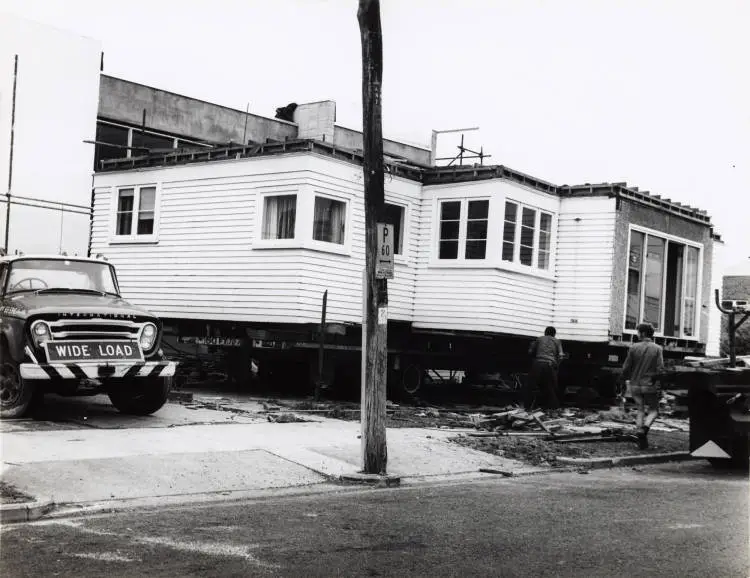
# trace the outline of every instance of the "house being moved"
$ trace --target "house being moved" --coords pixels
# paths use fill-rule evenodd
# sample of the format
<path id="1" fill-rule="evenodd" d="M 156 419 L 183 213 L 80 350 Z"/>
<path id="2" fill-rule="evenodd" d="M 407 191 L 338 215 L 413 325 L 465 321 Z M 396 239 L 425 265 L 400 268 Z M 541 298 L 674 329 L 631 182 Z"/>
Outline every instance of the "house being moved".
<path id="1" fill-rule="evenodd" d="M 180 146 L 179 138 L 206 136 L 199 125 L 219 116 L 215 106 L 203 102 L 202 117 L 179 96 L 138 85 L 128 90 L 117 78 L 111 81 L 148 118 L 166 117 L 172 109 L 172 144 L 156 152 L 133 150 L 124 158 L 100 158 L 95 182 L 90 254 L 102 254 L 116 265 L 123 294 L 165 318 L 165 339 L 176 355 L 201 354 L 228 360 L 227 372 L 242 375 L 252 358 L 288 377 L 315 376 L 323 294 L 327 291 L 326 363 L 329 380 L 357 381 L 358 375 L 364 253 L 364 218 L 361 134 L 335 125 L 335 104 L 330 101 L 297 106 L 290 121 L 232 116 L 231 127 L 247 125 L 238 144 L 207 143 Z M 386 144 L 386 197 L 388 220 L 395 228 L 395 278 L 389 282 L 389 358 L 394 380 L 413 391 L 426 369 L 524 371 L 529 340 L 554 324 L 570 358 L 565 364 L 578 381 L 602 375 L 601 368 L 620 366 L 640 321 L 652 322 L 669 358 L 706 354 L 712 314 L 712 256 L 717 239 L 707 213 L 620 183 L 559 186 L 502 166 L 433 166 L 429 150 L 390 141 Z M 131 111 L 129 120 L 119 120 L 131 147 L 138 132 L 138 115 Z M 100 101 L 100 131 L 105 121 Z"/>

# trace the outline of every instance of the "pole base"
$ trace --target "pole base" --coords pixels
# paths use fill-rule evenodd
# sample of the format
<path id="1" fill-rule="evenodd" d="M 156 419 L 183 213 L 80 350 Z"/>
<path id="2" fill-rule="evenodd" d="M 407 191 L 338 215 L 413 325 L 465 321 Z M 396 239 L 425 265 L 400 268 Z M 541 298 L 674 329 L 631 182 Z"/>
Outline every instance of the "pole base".
<path id="1" fill-rule="evenodd" d="M 396 487 L 400 485 L 401 477 L 394 474 L 368 474 L 360 472 L 357 473 L 341 475 L 340 479 L 343 483 L 367 485 L 377 487 Z"/>

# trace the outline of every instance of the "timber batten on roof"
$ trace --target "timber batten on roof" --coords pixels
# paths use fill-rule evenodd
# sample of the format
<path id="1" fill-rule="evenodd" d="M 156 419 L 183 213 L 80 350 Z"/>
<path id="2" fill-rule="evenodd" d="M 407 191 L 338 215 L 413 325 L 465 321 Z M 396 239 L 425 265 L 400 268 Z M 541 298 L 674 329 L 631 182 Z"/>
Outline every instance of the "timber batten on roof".
<path id="1" fill-rule="evenodd" d="M 426 186 L 496 179 L 505 179 L 543 192 L 561 197 L 582 197 L 605 196 L 622 198 L 664 211 L 706 226 L 711 226 L 710 216 L 705 211 L 640 190 L 636 187 L 628 187 L 626 182 L 559 186 L 501 165 L 481 166 L 428 166 L 410 161 L 396 160 L 385 155 L 384 169 L 390 175 L 418 182 Z M 101 172 L 125 171 L 146 168 L 175 166 L 203 162 L 220 161 L 298 153 L 314 153 L 362 166 L 363 160 L 363 151 L 344 148 L 322 141 L 307 139 L 296 139 L 279 142 L 274 141 L 244 146 L 240 145 L 206 149 L 184 150 L 172 150 L 127 158 L 101 160 Z"/>

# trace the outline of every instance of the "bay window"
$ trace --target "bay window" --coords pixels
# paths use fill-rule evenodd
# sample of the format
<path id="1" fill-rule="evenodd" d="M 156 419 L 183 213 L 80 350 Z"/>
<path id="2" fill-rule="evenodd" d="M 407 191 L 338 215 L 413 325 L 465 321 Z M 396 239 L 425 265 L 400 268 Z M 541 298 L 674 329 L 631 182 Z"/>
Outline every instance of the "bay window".
<path id="1" fill-rule="evenodd" d="M 671 337 L 695 337 L 697 321 L 697 308 L 700 249 L 680 241 L 666 238 L 662 236 L 633 229 L 630 234 L 625 314 L 625 330 L 635 330 L 641 322 L 651 323 L 658 334 Z"/>

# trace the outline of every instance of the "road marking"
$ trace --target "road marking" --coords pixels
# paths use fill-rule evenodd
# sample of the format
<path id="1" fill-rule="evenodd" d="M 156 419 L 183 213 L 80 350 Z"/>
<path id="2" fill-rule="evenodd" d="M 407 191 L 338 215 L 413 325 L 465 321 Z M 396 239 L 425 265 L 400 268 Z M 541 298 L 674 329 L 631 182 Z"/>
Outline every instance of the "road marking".
<path id="1" fill-rule="evenodd" d="M 82 523 L 65 520 L 51 520 L 36 525 L 61 525 L 74 528 L 81 532 L 99 536 L 123 538 L 139 544 L 162 546 L 180 551 L 207 555 L 239 558 L 250 564 L 263 568 L 278 569 L 282 566 L 259 560 L 250 550 L 259 548 L 260 544 L 254 544 L 239 546 L 227 543 L 217 542 L 181 541 L 163 537 L 135 536 L 85 527 Z"/>
<path id="2" fill-rule="evenodd" d="M 140 562 L 143 560 L 128 557 L 112 552 L 101 552 L 97 553 L 79 553 L 67 554 L 70 556 L 78 558 L 89 559 L 108 562 L 125 562 L 129 563 L 136 562 Z"/>
<path id="3" fill-rule="evenodd" d="M 686 523 L 688 524 L 677 523 L 679 524 L 675 524 L 668 526 L 668 528 L 673 530 L 686 529 L 694 529 L 701 528 L 705 526 L 704 524 L 692 524 Z"/>

